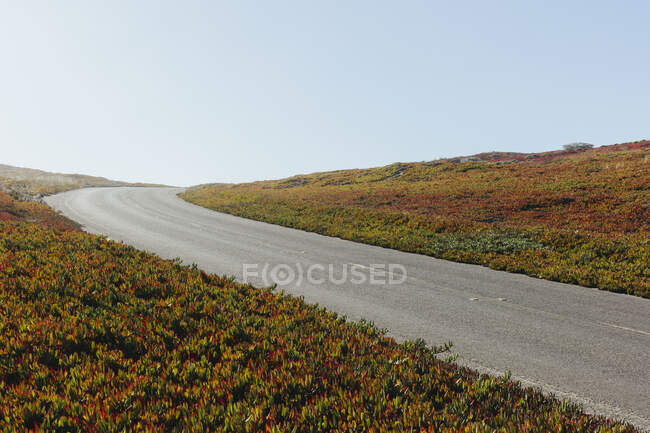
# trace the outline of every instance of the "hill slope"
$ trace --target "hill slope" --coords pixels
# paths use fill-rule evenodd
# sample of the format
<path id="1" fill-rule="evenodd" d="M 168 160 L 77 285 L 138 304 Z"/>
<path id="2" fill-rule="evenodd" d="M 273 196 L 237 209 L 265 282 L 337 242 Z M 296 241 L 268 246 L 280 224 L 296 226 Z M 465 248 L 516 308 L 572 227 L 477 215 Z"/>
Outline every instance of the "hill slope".
<path id="1" fill-rule="evenodd" d="M 106 178 L 76 174 L 70 174 L 52 173 L 35 169 L 17 167 L 0 164 L 0 189 L 10 193 L 15 198 L 22 200 L 31 200 L 38 199 L 43 196 L 80 188 L 87 187 L 122 186 L 150 186 L 149 184 L 131 183 L 110 180 Z"/>
<path id="2" fill-rule="evenodd" d="M 650 140 L 576 151 L 561 151 L 536 154 L 492 153 L 430 162 L 402 163 L 371 169 L 344 170 L 295 176 L 287 179 L 232 185 L 204 185 L 187 190 L 181 197 L 196 204 L 236 215 L 366 243 L 458 261 L 481 264 L 495 268 L 553 280 L 650 297 L 650 169 Z"/>

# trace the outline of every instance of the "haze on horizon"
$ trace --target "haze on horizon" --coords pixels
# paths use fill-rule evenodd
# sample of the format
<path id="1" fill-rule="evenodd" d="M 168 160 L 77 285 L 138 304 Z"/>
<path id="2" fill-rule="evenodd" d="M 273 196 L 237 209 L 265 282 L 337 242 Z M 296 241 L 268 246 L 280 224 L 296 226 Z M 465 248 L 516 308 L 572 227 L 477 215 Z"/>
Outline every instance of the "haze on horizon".
<path id="1" fill-rule="evenodd" d="M 311 2 L 283 1 L 263 3 L 248 1 L 227 2 L 81 1 L 57 2 L 0 2 L 0 133 L 1 163 L 52 171 L 103 176 L 118 180 L 187 185 L 211 182 L 234 182 L 285 177 L 298 173 L 382 165 L 398 161 L 418 161 L 490 151 L 534 152 L 557 149 L 567 142 L 583 141 L 601 145 L 647 138 L 650 115 L 650 3 L 641 1 L 618 3 L 600 1 L 498 2 Z"/>

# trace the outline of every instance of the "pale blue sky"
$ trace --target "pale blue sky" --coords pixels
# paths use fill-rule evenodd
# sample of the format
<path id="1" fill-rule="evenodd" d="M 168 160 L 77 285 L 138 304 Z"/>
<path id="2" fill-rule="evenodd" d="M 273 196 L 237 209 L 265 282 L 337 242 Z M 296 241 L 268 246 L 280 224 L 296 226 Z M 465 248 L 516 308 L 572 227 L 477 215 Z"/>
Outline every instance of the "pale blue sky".
<path id="1" fill-rule="evenodd" d="M 79 172 L 132 181 L 146 181 L 182 185 L 277 178 L 307 172 L 381 165 L 398 161 L 421 161 L 493 150 L 530 152 L 556 149 L 566 142 L 585 141 L 601 145 L 650 137 L 650 2 L 644 1 L 466 1 L 462 2 L 406 1 L 173 1 L 0 1 L 0 162 L 62 172 Z"/>

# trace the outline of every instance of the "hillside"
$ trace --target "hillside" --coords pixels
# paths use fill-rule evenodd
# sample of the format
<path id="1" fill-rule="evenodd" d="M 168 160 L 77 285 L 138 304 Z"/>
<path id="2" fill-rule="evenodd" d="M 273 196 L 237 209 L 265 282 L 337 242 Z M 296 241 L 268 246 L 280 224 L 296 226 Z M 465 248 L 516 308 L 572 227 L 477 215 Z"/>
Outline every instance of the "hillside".
<path id="1" fill-rule="evenodd" d="M 494 268 L 557 281 L 650 297 L 650 140 L 584 150 L 558 151 L 533 154 L 491 153 L 428 162 L 398 163 L 379 168 L 346 170 L 295 176 L 291 178 L 234 185 L 204 185 L 187 190 L 181 197 L 195 204 L 240 216 L 366 243 L 458 261 L 485 265 Z"/>
<path id="2" fill-rule="evenodd" d="M 151 186 L 147 184 L 122 182 L 110 180 L 102 177 L 97 177 L 78 174 L 70 174 L 52 173 L 40 170 L 16 167 L 0 164 L 0 189 L 10 193 L 13 197 L 25 201 L 38 199 L 43 196 L 80 188 L 89 187 L 130 186 Z"/>
<path id="3" fill-rule="evenodd" d="M 485 377 L 438 358 L 445 348 L 428 348 L 421 342 L 398 343 L 366 323 L 352 323 L 298 299 L 266 289 L 259 289 L 159 258 L 128 246 L 78 231 L 49 208 L 38 203 L 18 203 L 0 191 L 0 432 L 108 432 L 119 431 L 174 432 L 343 431 L 347 432 L 420 431 L 435 432 L 488 431 L 537 432 L 636 432 L 634 428 L 582 413 L 578 407 L 558 401 L 503 378 Z"/>

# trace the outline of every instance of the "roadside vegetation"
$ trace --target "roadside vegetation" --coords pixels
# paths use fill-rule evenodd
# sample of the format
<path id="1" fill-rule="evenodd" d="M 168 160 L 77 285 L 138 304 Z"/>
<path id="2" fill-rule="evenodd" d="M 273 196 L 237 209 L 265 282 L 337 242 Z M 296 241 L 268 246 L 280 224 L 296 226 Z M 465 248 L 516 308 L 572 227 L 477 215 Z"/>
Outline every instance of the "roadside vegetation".
<path id="1" fill-rule="evenodd" d="M 16 167 L 0 164 L 0 190 L 4 191 L 10 194 L 13 198 L 24 201 L 37 201 L 44 196 L 81 188 L 88 187 L 129 186 L 153 186 L 148 184 L 114 181 L 101 177 L 97 177 L 78 174 L 68 174 L 52 173 L 40 170 Z"/>
<path id="2" fill-rule="evenodd" d="M 417 163 L 398 163 L 379 168 L 347 170 L 295 176 L 287 179 L 232 185 L 204 185 L 187 190 L 181 197 L 198 205 L 244 217 L 370 244 L 462 262 L 478 264 L 546 279 L 650 298 L 650 140 L 588 149 L 573 149 L 536 154 L 490 153 L 469 157 Z"/>
<path id="3" fill-rule="evenodd" d="M 32 202 L 17 201 L 7 193 L 0 191 L 0 222 L 17 221 L 19 222 L 45 226 L 64 231 L 78 230 L 79 226 L 74 222 L 55 212 L 49 207 L 43 204 Z"/>
<path id="4" fill-rule="evenodd" d="M 244 285 L 80 231 L 45 205 L 17 202 L 0 191 L 0 432 L 107 432 L 130 431 L 167 432 L 305 432 L 340 431 L 353 432 L 418 431 L 441 432 L 477 431 L 548 432 L 636 432 L 634 428 L 583 414 L 578 407 L 558 401 L 503 378 L 484 377 L 444 360 L 444 348 L 429 348 L 420 341 L 399 344 L 367 323 L 352 323 L 300 300 L 271 290 Z"/>

